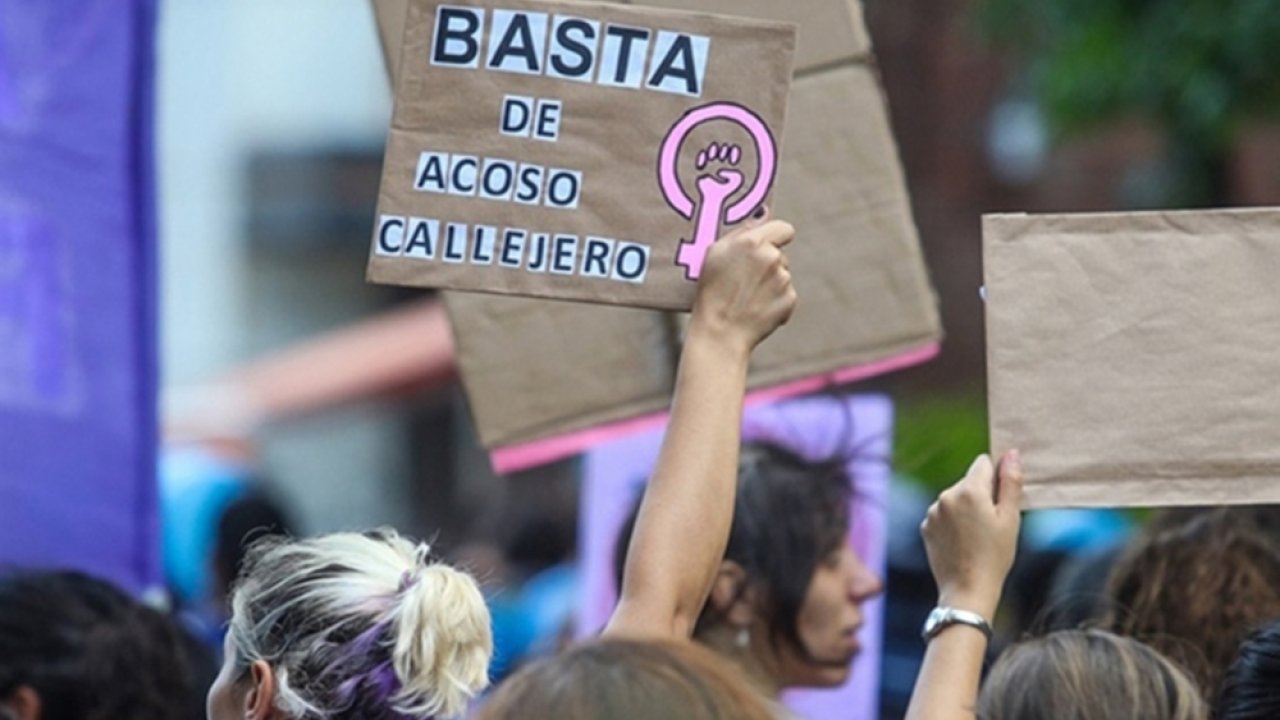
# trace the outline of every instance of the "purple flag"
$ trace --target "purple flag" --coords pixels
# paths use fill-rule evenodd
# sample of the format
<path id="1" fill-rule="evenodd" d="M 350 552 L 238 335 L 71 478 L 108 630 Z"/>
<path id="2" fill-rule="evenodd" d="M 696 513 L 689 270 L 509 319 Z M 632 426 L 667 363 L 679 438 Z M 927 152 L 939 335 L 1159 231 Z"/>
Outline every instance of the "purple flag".
<path id="1" fill-rule="evenodd" d="M 155 465 L 155 301 L 152 115 L 154 0 L 0 0 L 0 565 L 75 568 L 103 576 L 135 590 L 159 581 Z"/>

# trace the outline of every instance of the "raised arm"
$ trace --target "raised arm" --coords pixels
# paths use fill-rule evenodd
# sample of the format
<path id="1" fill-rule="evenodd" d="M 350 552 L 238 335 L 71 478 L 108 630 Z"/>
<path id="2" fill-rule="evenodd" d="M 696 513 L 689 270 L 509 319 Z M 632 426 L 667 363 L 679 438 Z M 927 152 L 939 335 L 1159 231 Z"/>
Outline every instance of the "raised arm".
<path id="1" fill-rule="evenodd" d="M 930 565 L 939 589 L 939 606 L 975 613 L 990 622 L 998 606 L 1003 586 L 1015 557 L 1021 512 L 1022 470 L 1016 450 L 1008 452 L 1001 461 L 998 476 L 988 455 L 977 457 L 964 478 L 942 493 L 920 528 L 925 540 Z M 905 720 L 974 720 L 982 666 L 988 638 L 976 628 L 961 623 L 946 627 L 930 640 Z"/>
<path id="2" fill-rule="evenodd" d="M 620 599 L 604 635 L 650 638 L 687 638 L 705 602 L 727 544 L 734 505 L 743 398 L 750 350 L 790 317 L 796 298 L 782 247 L 791 240 L 795 230 L 786 222 L 772 221 L 738 231 L 713 243 L 704 265 L 678 371 L 670 419 L 658 462 L 644 495 L 627 556 Z"/>

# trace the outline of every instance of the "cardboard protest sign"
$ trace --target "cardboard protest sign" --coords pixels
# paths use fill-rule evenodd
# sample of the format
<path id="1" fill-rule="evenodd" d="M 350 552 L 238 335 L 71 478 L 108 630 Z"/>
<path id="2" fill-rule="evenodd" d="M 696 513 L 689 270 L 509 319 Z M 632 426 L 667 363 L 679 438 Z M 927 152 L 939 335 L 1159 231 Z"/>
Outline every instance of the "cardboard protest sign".
<path id="1" fill-rule="evenodd" d="M 1280 502 L 1280 382 L 1280 208 L 1218 211 L 1059 215 L 997 215 L 984 217 L 984 239 L 991 439 L 994 452 L 1017 446 L 1024 456 L 1028 506 L 1138 506 Z"/>
<path id="2" fill-rule="evenodd" d="M 860 379 L 928 360 L 936 353 L 942 331 L 911 214 L 903 176 L 859 5 L 841 0 L 807 0 L 787 4 L 762 0 L 662 0 L 666 5 L 800 23 L 794 80 L 772 208 L 775 214 L 796 224 L 799 238 L 787 249 L 801 301 L 790 323 L 757 349 L 749 381 L 755 401 L 774 399 Z M 467 293 L 444 293 L 457 340 L 458 361 L 482 443 L 497 450 L 494 464 L 501 470 L 515 469 L 569 455 L 623 432 L 660 423 L 670 397 L 680 345 L 680 323 L 671 315 L 653 311 Z M 396 57 L 406 0 L 373 0 L 388 57 Z"/>
<path id="3" fill-rule="evenodd" d="M 373 6 L 379 39 L 383 53 L 384 63 L 391 77 L 393 89 L 397 78 L 403 38 L 404 26 L 410 0 L 370 0 Z"/>
<path id="4" fill-rule="evenodd" d="M 462 0 L 408 4 L 394 114 L 388 142 L 369 266 L 371 281 L 671 309 L 690 307 L 704 255 L 715 238 L 761 209 L 775 182 L 795 40 L 795 29 L 787 24 L 603 4 L 530 0 Z"/>

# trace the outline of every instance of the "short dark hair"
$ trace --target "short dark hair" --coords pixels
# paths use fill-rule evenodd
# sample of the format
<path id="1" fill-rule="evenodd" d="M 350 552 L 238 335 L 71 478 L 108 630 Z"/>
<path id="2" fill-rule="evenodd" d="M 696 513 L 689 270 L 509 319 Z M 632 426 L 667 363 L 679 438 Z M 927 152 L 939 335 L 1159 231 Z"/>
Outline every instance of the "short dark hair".
<path id="1" fill-rule="evenodd" d="M 258 490 L 253 490 L 227 505 L 218 520 L 214 551 L 214 566 L 220 591 L 226 593 L 239 574 L 249 546 L 259 538 L 272 535 L 292 536 L 294 532 L 288 517 L 280 505 L 270 496 Z"/>
<path id="2" fill-rule="evenodd" d="M 1215 715 L 1218 720 L 1269 720 L 1280 716 L 1280 634 L 1280 621 L 1276 621 L 1255 632 L 1242 645 L 1224 680 Z"/>
<path id="3" fill-rule="evenodd" d="M 190 715 L 196 689 L 180 631 L 168 617 L 137 602 L 108 583 L 77 572 L 23 572 L 0 579 L 0 696 L 7 696 L 22 686 L 31 687 L 41 698 L 43 720 L 169 720 Z"/>
<path id="4" fill-rule="evenodd" d="M 813 461 L 773 443 L 757 442 L 745 444 L 740 455 L 734 514 L 725 559 L 738 563 L 745 571 L 750 585 L 762 593 L 764 611 L 771 643 L 785 642 L 807 657 L 808 652 L 798 636 L 797 619 L 818 564 L 847 541 L 850 523 L 849 506 L 854 487 L 846 469 L 848 460 L 840 455 Z M 619 584 L 638 509 L 638 505 L 622 528 L 615 549 L 615 571 Z M 709 603 L 699 618 L 695 634 L 721 619 Z"/>

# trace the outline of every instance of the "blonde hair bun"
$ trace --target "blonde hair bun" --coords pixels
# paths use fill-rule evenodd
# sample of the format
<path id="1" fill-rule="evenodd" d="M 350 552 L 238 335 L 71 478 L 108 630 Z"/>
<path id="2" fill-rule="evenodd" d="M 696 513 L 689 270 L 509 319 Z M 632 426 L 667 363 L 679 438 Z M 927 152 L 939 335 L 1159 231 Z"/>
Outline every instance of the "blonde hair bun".
<path id="1" fill-rule="evenodd" d="M 251 547 L 244 570 L 233 596 L 233 616 L 229 628 L 238 665 L 264 659 L 277 674 L 277 707 L 290 718 L 380 717 L 391 711 L 405 715 L 451 717 L 462 715 L 471 699 L 488 685 L 487 669 L 493 646 L 489 612 L 476 581 L 469 575 L 431 558 L 428 545 L 411 542 L 389 528 L 363 533 L 339 533 L 292 541 L 269 538 Z"/>
<path id="2" fill-rule="evenodd" d="M 478 585 L 471 576 L 437 561 L 419 569 L 403 591 L 395 614 L 393 660 L 396 673 L 401 682 L 401 690 L 394 699 L 398 710 L 404 714 L 454 716 L 464 712 L 470 699 L 488 684 L 487 670 L 492 652 L 491 619 Z"/>

